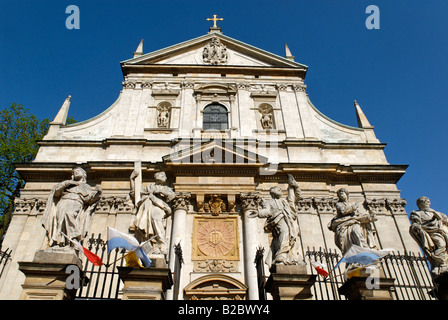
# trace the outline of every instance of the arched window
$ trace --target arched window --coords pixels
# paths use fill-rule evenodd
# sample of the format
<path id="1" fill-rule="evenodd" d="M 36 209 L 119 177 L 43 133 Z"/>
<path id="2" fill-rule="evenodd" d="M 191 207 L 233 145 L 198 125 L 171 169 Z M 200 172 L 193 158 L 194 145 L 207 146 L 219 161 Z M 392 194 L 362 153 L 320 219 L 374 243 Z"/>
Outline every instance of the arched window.
<path id="1" fill-rule="evenodd" d="M 205 107 L 203 113 L 203 130 L 212 129 L 220 130 L 224 130 L 228 129 L 228 118 L 227 109 L 223 106 L 219 104 L 212 104 Z"/>

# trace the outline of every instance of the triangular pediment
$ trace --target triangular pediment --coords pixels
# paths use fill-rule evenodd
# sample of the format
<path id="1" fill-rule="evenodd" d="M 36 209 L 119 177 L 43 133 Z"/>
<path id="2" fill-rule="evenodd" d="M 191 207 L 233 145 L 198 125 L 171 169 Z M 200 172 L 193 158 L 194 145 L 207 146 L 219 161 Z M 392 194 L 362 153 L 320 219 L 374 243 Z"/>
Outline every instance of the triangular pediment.
<path id="1" fill-rule="evenodd" d="M 267 163 L 268 159 L 253 152 L 247 150 L 239 146 L 233 142 L 229 142 L 222 140 L 214 140 L 194 145 L 188 148 L 183 149 L 163 157 L 163 161 L 170 164 L 193 165 L 207 164 L 208 165 L 256 165 L 261 166 Z"/>
<path id="2" fill-rule="evenodd" d="M 122 65 L 204 65 L 235 66 L 258 67 L 273 67 L 307 69 L 307 66 L 294 61 L 266 51 L 252 46 L 219 33 L 212 32 L 203 36 L 159 50 L 145 54 L 136 57 L 122 62 Z"/>

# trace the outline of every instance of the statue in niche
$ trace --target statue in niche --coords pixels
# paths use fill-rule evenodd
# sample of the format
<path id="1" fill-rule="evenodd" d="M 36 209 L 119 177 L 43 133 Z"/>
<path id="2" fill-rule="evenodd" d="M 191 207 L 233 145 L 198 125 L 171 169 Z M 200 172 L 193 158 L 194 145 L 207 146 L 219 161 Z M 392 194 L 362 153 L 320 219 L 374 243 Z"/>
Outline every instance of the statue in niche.
<path id="1" fill-rule="evenodd" d="M 263 129 L 274 129 L 273 112 L 273 107 L 267 104 L 263 104 L 259 107 L 259 111 L 261 115 L 261 120 L 260 118 L 261 125 Z"/>
<path id="2" fill-rule="evenodd" d="M 349 193 L 344 187 L 336 191 L 339 199 L 335 205 L 336 209 L 336 215 L 329 223 L 328 228 L 335 233 L 334 237 L 336 246 L 340 249 L 343 255 L 353 244 L 366 248 L 371 248 L 364 235 L 366 230 L 362 228 L 361 224 L 370 223 L 370 215 L 366 214 L 361 214 L 358 209 L 360 204 L 359 202 L 353 203 L 349 201 Z"/>
<path id="3" fill-rule="evenodd" d="M 157 124 L 159 128 L 167 128 L 169 127 L 170 111 L 170 107 L 166 105 L 160 105 L 157 107 L 158 113 L 157 120 Z"/>
<path id="4" fill-rule="evenodd" d="M 261 121 L 261 122 L 263 129 L 273 129 L 273 117 L 271 113 L 267 113 L 269 114 L 262 114 Z"/>
<path id="5" fill-rule="evenodd" d="M 131 186 L 130 196 L 137 210 L 133 223 L 136 229 L 136 238 L 141 242 L 149 240 L 152 247 L 149 254 L 167 254 L 168 246 L 166 236 L 166 219 L 171 215 L 172 211 L 168 204 L 175 198 L 175 193 L 171 188 L 165 185 L 167 178 L 165 172 L 159 172 L 154 175 L 155 183 L 147 186 L 142 186 L 140 194 L 141 200 L 135 204 L 135 180 L 140 173 L 135 169 L 130 176 L 130 188 Z"/>
<path id="6" fill-rule="evenodd" d="M 49 242 L 50 248 L 57 249 L 66 249 L 72 246 L 69 240 L 64 237 L 63 233 L 69 238 L 78 241 L 82 241 L 88 234 L 92 218 L 96 207 L 102 195 L 102 188 L 98 184 L 94 189 L 86 183 L 87 176 L 86 172 L 82 167 L 77 167 L 72 170 L 72 176 L 70 180 L 66 180 L 58 184 L 53 187 L 48 198 L 46 208 L 41 221 L 46 233 Z"/>
<path id="7" fill-rule="evenodd" d="M 436 211 L 430 208 L 430 199 L 426 197 L 421 197 L 417 199 L 417 205 L 419 210 L 411 212 L 410 217 L 411 223 L 410 230 L 410 234 L 419 245 L 427 257 L 431 265 L 433 275 L 436 276 L 448 271 L 448 253 L 447 249 L 448 239 L 448 218 L 445 214 Z"/>
<path id="8" fill-rule="evenodd" d="M 272 266 L 276 264 L 295 265 L 304 263 L 299 254 L 299 243 L 298 238 L 300 235 L 300 230 L 297 219 L 297 215 L 295 203 L 297 199 L 301 197 L 301 191 L 297 183 L 291 175 L 288 175 L 288 194 L 287 199 L 282 199 L 283 190 L 278 186 L 270 188 L 271 199 L 261 201 L 261 208 L 248 210 L 249 217 L 253 217 L 266 218 L 265 226 L 265 230 L 272 233 L 273 238 L 266 262 Z"/>

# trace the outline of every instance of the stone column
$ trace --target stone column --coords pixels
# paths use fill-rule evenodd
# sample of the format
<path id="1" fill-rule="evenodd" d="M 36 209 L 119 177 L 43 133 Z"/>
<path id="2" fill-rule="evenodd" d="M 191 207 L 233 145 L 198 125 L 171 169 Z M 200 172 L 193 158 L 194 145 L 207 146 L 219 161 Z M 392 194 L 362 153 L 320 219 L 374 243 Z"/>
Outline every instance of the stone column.
<path id="1" fill-rule="evenodd" d="M 257 273 L 255 262 L 256 253 L 258 244 L 258 240 L 257 219 L 251 218 L 248 216 L 249 210 L 258 210 L 258 202 L 261 196 L 257 193 L 241 193 L 240 198 L 242 205 L 243 217 L 244 231 L 243 236 L 244 240 L 243 244 L 245 261 L 244 265 L 245 271 L 245 282 L 248 287 L 247 296 L 247 300 L 259 300 L 258 288 Z"/>
<path id="2" fill-rule="evenodd" d="M 169 253 L 169 266 L 172 271 L 175 267 L 175 250 L 174 246 L 181 243 L 181 246 L 186 243 L 185 234 L 186 219 L 187 213 L 189 209 L 190 204 L 191 194 L 186 192 L 177 192 L 175 198 L 172 203 L 173 215 L 172 217 L 173 219 L 170 242 Z M 172 290 L 168 290 L 167 294 L 167 298 L 171 300 L 173 294 Z"/>
<path id="3" fill-rule="evenodd" d="M 159 267 L 143 268 L 118 267 L 120 278 L 124 283 L 122 300 L 167 300 L 166 292 L 173 284 L 170 268 L 157 268 Z"/>
<path id="4" fill-rule="evenodd" d="M 266 283 L 266 290 L 272 295 L 274 300 L 311 300 L 312 297 L 311 288 L 314 284 L 316 280 L 316 275 L 308 274 L 306 268 L 306 264 L 292 265 L 275 264 L 271 269 L 271 274 Z"/>
<path id="5" fill-rule="evenodd" d="M 390 290 L 394 283 L 395 279 L 385 277 L 384 272 L 377 269 L 376 274 L 368 272 L 366 269 L 362 269 L 359 274 L 348 279 L 338 290 L 340 294 L 345 296 L 349 300 L 393 300 Z"/>
<path id="6" fill-rule="evenodd" d="M 20 271 L 26 276 L 22 291 L 20 298 L 22 300 L 71 300 L 75 298 L 76 291 L 82 286 L 82 263 L 74 251 L 64 252 L 55 252 L 40 250 L 36 252 L 33 262 L 18 262 Z"/>

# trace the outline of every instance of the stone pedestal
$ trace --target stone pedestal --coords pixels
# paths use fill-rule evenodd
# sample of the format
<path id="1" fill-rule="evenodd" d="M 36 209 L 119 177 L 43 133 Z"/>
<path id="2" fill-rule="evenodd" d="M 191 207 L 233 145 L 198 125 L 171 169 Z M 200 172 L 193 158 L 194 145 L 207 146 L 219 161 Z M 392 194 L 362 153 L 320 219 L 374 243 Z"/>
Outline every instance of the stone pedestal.
<path id="1" fill-rule="evenodd" d="M 166 291 L 172 287 L 173 281 L 170 268 L 164 267 L 157 267 L 158 263 L 156 263 L 156 267 L 142 268 L 118 267 L 118 270 L 120 277 L 124 284 L 122 300 L 166 300 Z"/>
<path id="2" fill-rule="evenodd" d="M 436 277 L 433 278 L 434 288 L 430 293 L 431 295 L 439 300 L 448 300 L 448 272 L 445 272 Z"/>
<path id="3" fill-rule="evenodd" d="M 283 265 L 277 264 L 271 268 L 271 274 L 266 283 L 266 290 L 272 295 L 274 300 L 310 300 L 312 297 L 311 288 L 314 284 L 316 280 L 316 275 L 307 274 L 306 266 L 305 264 L 297 265 Z"/>
<path id="4" fill-rule="evenodd" d="M 82 273 L 82 265 L 80 260 L 74 251 L 59 252 L 46 251 L 42 250 L 36 252 L 35 256 L 32 262 L 18 262 L 20 271 L 25 274 L 26 278 L 22 287 L 21 300 L 67 300 L 74 299 L 77 289 L 81 287 Z M 73 267 L 68 269 L 69 265 Z"/>
<path id="5" fill-rule="evenodd" d="M 344 296 L 349 300 L 393 300 L 390 290 L 394 283 L 395 279 L 385 277 L 384 273 L 381 269 L 374 273 L 362 269 L 357 275 L 350 278 L 338 289 L 339 293 Z"/>

